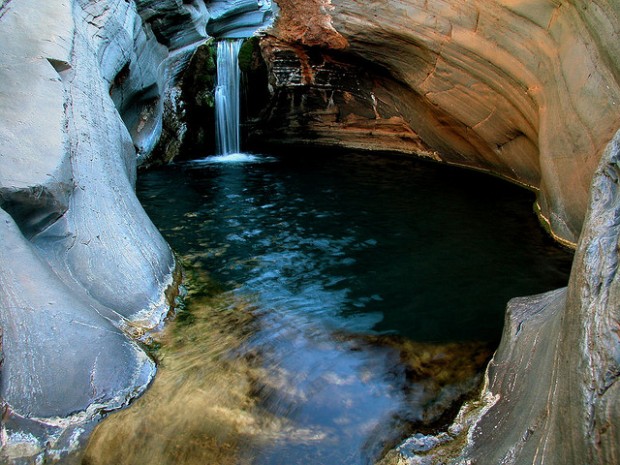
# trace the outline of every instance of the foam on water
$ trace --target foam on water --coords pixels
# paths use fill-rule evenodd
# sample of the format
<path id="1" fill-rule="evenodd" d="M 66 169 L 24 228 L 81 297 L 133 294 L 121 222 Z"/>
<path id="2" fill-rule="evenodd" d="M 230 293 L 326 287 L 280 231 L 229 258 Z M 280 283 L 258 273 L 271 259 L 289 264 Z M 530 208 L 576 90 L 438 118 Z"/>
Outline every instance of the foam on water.
<path id="1" fill-rule="evenodd" d="M 192 160 L 189 164 L 203 165 L 208 164 L 234 164 L 257 163 L 271 162 L 276 160 L 272 157 L 243 153 L 231 153 L 229 154 L 208 156 L 202 159 Z"/>

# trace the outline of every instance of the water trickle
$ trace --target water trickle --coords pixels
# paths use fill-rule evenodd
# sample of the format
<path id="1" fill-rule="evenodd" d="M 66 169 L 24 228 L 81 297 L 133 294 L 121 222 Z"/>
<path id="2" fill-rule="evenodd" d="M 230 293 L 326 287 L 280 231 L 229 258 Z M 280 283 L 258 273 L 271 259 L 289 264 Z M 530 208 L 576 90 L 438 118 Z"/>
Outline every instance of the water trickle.
<path id="1" fill-rule="evenodd" d="M 240 106 L 239 102 L 240 82 L 240 70 L 238 64 L 238 54 L 244 39 L 228 39 L 217 42 L 217 84 L 215 92 L 216 134 L 217 154 L 226 155 L 240 152 Z"/>

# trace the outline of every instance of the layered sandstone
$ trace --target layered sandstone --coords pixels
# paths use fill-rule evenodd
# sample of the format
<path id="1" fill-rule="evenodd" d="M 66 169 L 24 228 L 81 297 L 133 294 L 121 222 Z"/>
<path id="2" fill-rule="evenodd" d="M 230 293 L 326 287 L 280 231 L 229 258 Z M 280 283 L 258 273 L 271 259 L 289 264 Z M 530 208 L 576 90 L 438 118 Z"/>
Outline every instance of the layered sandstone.
<path id="1" fill-rule="evenodd" d="M 413 437 L 386 458 L 384 463 L 415 464 L 447 463 L 466 464 L 620 463 L 620 420 L 618 384 L 620 365 L 618 326 L 618 213 L 620 206 L 618 165 L 620 114 L 618 42 L 620 6 L 612 1 L 434 1 L 396 0 L 363 2 L 351 0 L 309 0 L 300 5 L 285 0 L 278 2 L 283 11 L 277 23 L 260 45 L 268 67 L 272 95 L 255 129 L 262 139 L 281 144 L 281 137 L 304 143 L 320 143 L 413 153 L 453 164 L 491 172 L 537 190 L 540 215 L 560 241 L 578 246 L 569 288 L 510 301 L 502 343 L 488 369 L 488 380 L 479 398 L 465 406 L 452 428 L 436 436 Z"/>
<path id="2" fill-rule="evenodd" d="M 278 115 L 260 128 L 266 138 L 291 133 L 297 140 L 319 141 L 328 133 L 328 141 L 353 139 L 351 145 L 425 154 L 450 163 L 489 171 L 538 190 L 540 212 L 558 238 L 574 244 L 579 236 L 587 204 L 589 185 L 601 153 L 620 124 L 617 43 L 619 7 L 615 2 L 490 0 L 449 0 L 437 1 L 397 0 L 364 2 L 353 0 L 310 0 L 303 2 L 279 1 L 280 17 L 263 45 L 271 73 L 274 95 L 267 117 Z M 344 83 L 326 83 L 321 75 L 334 64 L 361 77 Z M 301 95 L 318 96 L 311 103 Z"/>
<path id="3" fill-rule="evenodd" d="M 450 431 L 455 439 L 465 434 L 462 450 L 446 445 L 453 463 L 618 463 L 618 359 L 618 180 L 618 139 L 609 142 L 620 125 L 618 98 L 620 91 L 620 5 L 610 0 L 508 0 L 382 1 L 327 0 L 279 1 L 281 19 L 261 45 L 269 70 L 271 99 L 257 130 L 264 140 L 325 143 L 420 154 L 453 164 L 490 171 L 538 190 L 540 211 L 556 235 L 570 244 L 577 241 L 586 218 L 569 289 L 511 301 L 503 343 L 488 370 L 489 381 L 477 406 Z M 63 453 L 74 446 L 85 424 L 107 410 L 121 407 L 143 390 L 153 374 L 153 364 L 129 336 L 157 324 L 168 309 L 163 294 L 172 280 L 174 257 L 133 196 L 137 160 L 146 161 L 162 128 L 163 97 L 207 27 L 208 8 L 200 1 L 62 1 L 48 4 L 26 0 L 0 0 L 0 112 L 3 118 L 0 127 L 0 321 L 3 355 L 0 389 L 3 411 L 1 460 L 13 464 Z M 226 2 L 235 6 L 234 15 L 221 11 L 209 30 L 228 35 L 236 17 L 241 24 L 270 16 L 262 2 Z M 426 458 L 413 454 L 412 463 Z"/>
<path id="4" fill-rule="evenodd" d="M 508 464 L 614 464 L 620 462 L 620 383 L 620 336 L 618 332 L 620 292 L 618 254 L 620 199 L 620 131 L 605 150 L 593 180 L 589 207 L 568 287 L 537 296 L 513 299 L 509 304 L 502 342 L 488 369 L 488 383 L 482 393 L 478 410 L 468 421 L 458 424 L 461 436 L 466 436 L 465 447 L 445 461 L 446 449 L 452 447 L 449 441 L 427 454 L 428 464 L 442 456 L 445 463 Z M 452 441 L 465 440 L 457 434 Z"/>

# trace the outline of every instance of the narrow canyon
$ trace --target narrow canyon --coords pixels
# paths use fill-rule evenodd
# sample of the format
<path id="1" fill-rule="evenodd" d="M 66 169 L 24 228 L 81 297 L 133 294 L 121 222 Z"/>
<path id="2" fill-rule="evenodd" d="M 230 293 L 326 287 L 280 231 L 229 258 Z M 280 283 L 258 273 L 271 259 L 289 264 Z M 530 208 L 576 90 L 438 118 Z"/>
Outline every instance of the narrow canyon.
<path id="1" fill-rule="evenodd" d="M 0 398 L 2 411 L 0 462 L 10 464 L 67 463 L 104 416 L 127 406 L 148 389 L 158 369 L 146 350 L 152 333 L 162 329 L 182 282 L 183 268 L 138 201 L 135 190 L 139 167 L 167 164 L 187 148 L 212 151 L 213 41 L 245 37 L 238 63 L 253 92 L 244 107 L 244 144 L 257 151 L 300 146 L 388 152 L 481 172 L 515 183 L 537 195 L 533 212 L 552 239 L 575 252 L 568 286 L 535 296 L 516 296 L 507 302 L 502 340 L 486 369 L 482 389 L 461 408 L 447 432 L 415 436 L 384 456 L 381 464 L 620 464 L 620 331 L 619 239 L 620 235 L 620 3 L 610 0 L 135 0 L 0 0 L 0 327 L 1 333 Z"/>

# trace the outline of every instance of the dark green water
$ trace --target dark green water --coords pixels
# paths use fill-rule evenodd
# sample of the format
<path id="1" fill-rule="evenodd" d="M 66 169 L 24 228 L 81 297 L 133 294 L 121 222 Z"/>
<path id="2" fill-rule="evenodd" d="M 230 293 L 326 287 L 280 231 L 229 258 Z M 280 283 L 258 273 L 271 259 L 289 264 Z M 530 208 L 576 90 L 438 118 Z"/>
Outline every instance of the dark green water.
<path id="1" fill-rule="evenodd" d="M 198 260 L 224 287 L 254 294 L 266 305 L 286 307 L 285 311 L 325 319 L 331 324 L 353 326 L 361 330 L 394 331 L 418 341 L 499 340 L 505 307 L 509 298 L 538 293 L 566 285 L 573 255 L 553 244 L 538 224 L 532 212 L 533 194 L 490 176 L 417 161 L 352 154 L 336 156 L 315 154 L 310 158 L 259 158 L 254 162 L 223 162 L 184 164 L 142 174 L 137 190 L 148 213 L 177 252 Z"/>
<path id="2" fill-rule="evenodd" d="M 500 338 L 506 303 L 512 297 L 539 293 L 566 285 L 572 256 L 545 236 L 532 211 L 533 193 L 489 176 L 408 159 L 357 154 L 316 153 L 303 157 L 294 153 L 279 157 L 229 156 L 170 166 L 141 174 L 137 191 L 148 213 L 175 250 L 192 266 L 208 271 L 223 290 L 256 306 L 259 327 L 245 351 L 259 353 L 268 381 L 258 381 L 255 390 L 261 408 L 282 420 L 284 434 L 273 440 L 250 441 L 241 449 L 239 462 L 258 465 L 293 464 L 369 464 L 411 430 L 409 425 L 433 424 L 477 381 L 470 375 L 454 375 L 454 381 L 429 379 L 467 363 L 454 357 L 474 357 L 475 349 L 458 349 L 473 341 L 496 344 Z M 452 359 L 451 367 L 424 371 L 414 369 L 424 359 Z M 436 344 L 428 350 L 407 341 Z"/>

